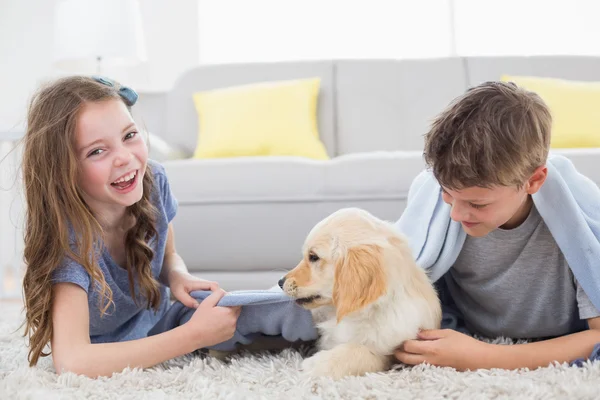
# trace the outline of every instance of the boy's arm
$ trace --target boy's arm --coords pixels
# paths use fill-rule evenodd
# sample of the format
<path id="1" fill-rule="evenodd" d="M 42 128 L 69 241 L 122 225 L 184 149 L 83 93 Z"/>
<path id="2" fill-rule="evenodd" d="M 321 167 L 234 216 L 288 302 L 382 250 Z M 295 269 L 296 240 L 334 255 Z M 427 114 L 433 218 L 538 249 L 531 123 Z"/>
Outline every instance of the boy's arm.
<path id="1" fill-rule="evenodd" d="M 580 358 L 586 358 L 590 356 L 595 345 L 600 343 L 600 317 L 588 319 L 589 330 L 584 331 L 561 337 L 537 342 L 513 345 L 500 345 L 484 343 L 462 333 L 448 329 L 423 331 L 419 333 L 419 340 L 410 340 L 405 342 L 401 348 L 396 351 L 395 355 L 398 360 L 407 364 L 414 365 L 425 362 L 433 365 L 454 367 L 458 370 L 468 370 L 499 368 L 509 369 L 546 367 L 553 362 L 570 362 Z"/>
<path id="2" fill-rule="evenodd" d="M 547 366 L 554 361 L 563 362 L 570 362 L 576 359 L 589 357 L 595 345 L 600 343 L 600 317 L 588 319 L 589 330 L 584 331 L 565 336 L 538 342 L 514 345 L 510 346 L 494 345 L 490 350 L 492 356 L 489 361 L 490 367 L 497 367 L 507 369 L 515 369 L 525 367 L 532 369 L 534 368 Z"/>

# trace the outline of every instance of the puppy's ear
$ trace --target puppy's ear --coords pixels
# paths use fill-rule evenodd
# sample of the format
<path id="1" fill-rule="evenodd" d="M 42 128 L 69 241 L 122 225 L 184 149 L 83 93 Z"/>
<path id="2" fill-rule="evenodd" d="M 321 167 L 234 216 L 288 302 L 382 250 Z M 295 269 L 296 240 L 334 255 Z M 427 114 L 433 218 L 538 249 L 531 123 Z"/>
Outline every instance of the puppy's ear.
<path id="1" fill-rule="evenodd" d="M 386 292 L 386 279 L 385 272 L 382 265 L 383 261 L 383 255 L 381 247 L 373 245 L 364 245 L 350 248 L 347 253 L 337 261 L 334 277 L 333 298 L 333 303 L 336 308 L 336 316 L 338 322 L 348 314 L 361 309 L 376 300 Z"/>

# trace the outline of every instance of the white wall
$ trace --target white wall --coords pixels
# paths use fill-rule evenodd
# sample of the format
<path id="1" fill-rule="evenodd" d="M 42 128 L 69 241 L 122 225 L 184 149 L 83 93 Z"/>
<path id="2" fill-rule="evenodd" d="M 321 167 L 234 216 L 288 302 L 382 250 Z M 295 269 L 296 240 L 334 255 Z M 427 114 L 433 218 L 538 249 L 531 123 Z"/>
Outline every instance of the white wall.
<path id="1" fill-rule="evenodd" d="M 52 43 L 52 20 L 49 16 L 53 13 L 53 1 L 43 0 L 28 1 L 10 0 L 0 0 L 0 77 L 1 81 L 0 100 L 0 131 L 24 122 L 25 110 L 30 94 L 41 81 L 49 76 L 51 71 Z"/>
<path id="2" fill-rule="evenodd" d="M 24 123 L 27 102 L 35 89 L 41 82 L 62 75 L 73 73 L 92 73 L 96 71 L 64 71 L 56 69 L 52 64 L 53 54 L 53 35 L 54 5 L 58 0 L 0 0 L 0 89 L 0 132 Z M 179 75 L 185 70 L 198 64 L 198 0 L 178 0 L 176 4 L 165 0 L 140 0 L 148 60 L 144 64 L 129 68 L 105 68 L 103 73 L 120 80 L 141 92 L 152 92 L 168 90 Z"/>
<path id="3" fill-rule="evenodd" d="M 25 111 L 30 95 L 40 83 L 51 75 L 52 33 L 52 21 L 48 17 L 53 11 L 53 1 L 26 1 L 0 0 L 0 177 L 0 297 L 19 297 L 21 293 L 20 286 L 21 262 L 22 258 L 20 253 L 22 232 L 19 228 L 22 223 L 22 202 L 20 201 L 17 175 L 18 153 L 11 152 L 12 146 L 10 142 L 1 142 L 2 131 L 21 130 L 17 127 L 25 124 Z"/>
<path id="4" fill-rule="evenodd" d="M 119 77 L 137 90 L 145 92 L 161 92 L 170 89 L 177 77 L 186 70 L 197 65 L 199 61 L 198 28 L 198 0 L 180 0 L 176 2 L 163 0 L 141 0 L 140 5 L 148 58 L 148 62 L 138 66 L 124 70 L 113 69 L 114 75 Z"/>

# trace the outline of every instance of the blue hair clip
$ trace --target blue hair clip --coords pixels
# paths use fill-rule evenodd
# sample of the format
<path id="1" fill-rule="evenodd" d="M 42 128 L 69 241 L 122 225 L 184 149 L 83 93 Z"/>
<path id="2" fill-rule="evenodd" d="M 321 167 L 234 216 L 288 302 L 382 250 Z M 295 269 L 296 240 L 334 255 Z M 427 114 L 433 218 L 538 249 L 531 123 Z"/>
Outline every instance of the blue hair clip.
<path id="1" fill-rule="evenodd" d="M 138 95 L 134 90 L 130 88 L 125 86 L 121 86 L 119 90 L 119 94 L 125 101 L 128 106 L 133 106 L 137 101 L 139 96 Z"/>
<path id="2" fill-rule="evenodd" d="M 126 86 L 120 86 L 118 92 L 128 106 L 133 106 L 137 101 L 139 96 L 136 91 Z M 113 81 L 107 78 L 93 74 L 92 79 L 104 85 L 111 87 L 115 86 Z"/>

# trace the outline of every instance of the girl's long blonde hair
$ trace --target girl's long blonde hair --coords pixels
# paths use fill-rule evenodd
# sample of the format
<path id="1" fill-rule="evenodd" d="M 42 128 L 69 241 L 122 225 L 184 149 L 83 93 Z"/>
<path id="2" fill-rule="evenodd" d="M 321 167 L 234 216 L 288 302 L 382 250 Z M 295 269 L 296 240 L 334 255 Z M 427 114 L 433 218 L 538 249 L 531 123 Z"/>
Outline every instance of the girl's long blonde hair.
<path id="1" fill-rule="evenodd" d="M 112 87 L 97 82 L 90 77 L 77 76 L 59 79 L 43 87 L 34 95 L 29 106 L 22 166 L 26 207 L 24 259 L 27 266 L 23 283 L 26 317 L 24 334 L 29 336 L 30 347 L 28 357 L 30 366 L 36 365 L 40 356 L 48 356 L 44 349 L 52 337 L 52 274 L 67 257 L 83 266 L 91 278 L 91 288 L 98 288 L 102 300 L 99 312 L 104 315 L 112 302 L 112 294 L 98 265 L 98 256 L 102 246 L 103 231 L 99 223 L 84 200 L 77 184 L 78 165 L 74 147 L 74 136 L 78 116 L 85 103 L 112 100 L 122 101 L 117 83 Z M 141 200 L 128 208 L 127 214 L 135 218 L 136 224 L 127 232 L 125 241 L 130 291 L 134 301 L 136 297 L 134 282 L 138 282 L 139 291 L 147 301 L 146 307 L 157 309 L 160 303 L 159 283 L 154 279 L 151 269 L 151 263 L 154 253 L 147 243 L 156 233 L 156 210 L 150 199 L 154 181 L 151 169 L 147 168 L 143 181 L 143 196 Z M 69 234 L 70 228 L 75 235 Z"/>

